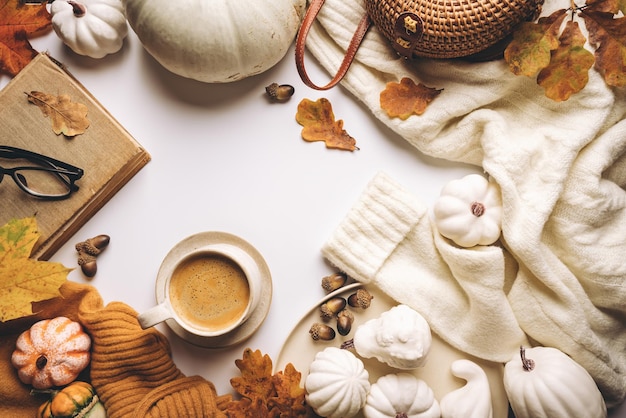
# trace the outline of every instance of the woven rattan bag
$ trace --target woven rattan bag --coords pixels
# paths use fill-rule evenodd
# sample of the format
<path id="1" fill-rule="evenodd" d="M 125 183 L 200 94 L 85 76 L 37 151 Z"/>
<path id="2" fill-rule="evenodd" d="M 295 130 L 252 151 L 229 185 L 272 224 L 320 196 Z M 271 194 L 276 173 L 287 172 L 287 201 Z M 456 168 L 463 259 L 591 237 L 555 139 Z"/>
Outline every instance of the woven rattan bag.
<path id="1" fill-rule="evenodd" d="M 345 75 L 363 38 L 370 26 L 374 24 L 395 50 L 405 58 L 427 57 L 433 58 L 489 57 L 493 54 L 485 52 L 495 47 L 511 34 L 515 27 L 522 22 L 537 17 L 544 0 L 364 0 L 366 12 L 356 29 L 343 61 L 333 79 L 326 86 L 318 86 L 309 79 L 304 67 L 304 52 L 306 37 L 325 0 L 311 0 L 296 39 L 296 66 L 303 81 L 310 87 L 320 90 L 326 90 L 337 84 Z"/>

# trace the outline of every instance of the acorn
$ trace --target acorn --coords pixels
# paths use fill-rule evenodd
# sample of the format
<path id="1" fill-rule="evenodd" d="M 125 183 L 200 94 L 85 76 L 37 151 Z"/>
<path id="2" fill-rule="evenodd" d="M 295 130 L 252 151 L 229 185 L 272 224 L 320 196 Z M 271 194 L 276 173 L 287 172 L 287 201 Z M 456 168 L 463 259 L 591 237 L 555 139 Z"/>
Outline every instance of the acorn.
<path id="1" fill-rule="evenodd" d="M 347 280 L 347 275 L 343 273 L 335 273 L 328 276 L 323 277 L 321 285 L 324 290 L 329 293 L 340 288 L 346 284 Z"/>
<path id="2" fill-rule="evenodd" d="M 346 299 L 339 297 L 333 297 L 320 306 L 320 315 L 324 320 L 328 320 L 335 317 L 339 312 L 345 308 L 347 303 Z"/>
<path id="3" fill-rule="evenodd" d="M 102 234 L 86 240 L 75 245 L 75 248 L 78 253 L 78 259 L 77 261 L 84 275 L 88 277 L 94 277 L 97 271 L 96 256 L 100 254 L 110 243 L 110 236 Z"/>
<path id="4" fill-rule="evenodd" d="M 286 84 L 271 83 L 271 84 L 265 87 L 266 93 L 272 100 L 282 102 L 286 101 L 293 96 L 295 90 L 293 86 Z"/>
<path id="5" fill-rule="evenodd" d="M 352 325 L 354 321 L 354 315 L 348 309 L 343 309 L 337 316 L 337 331 L 340 335 L 345 336 L 350 333 Z"/>
<path id="6" fill-rule="evenodd" d="M 358 289 L 355 293 L 351 294 L 348 298 L 348 303 L 351 307 L 365 309 L 369 308 L 371 301 L 374 297 L 365 289 Z"/>
<path id="7" fill-rule="evenodd" d="M 103 234 L 94 237 L 86 240 L 75 245 L 75 247 L 78 252 L 83 252 L 95 256 L 99 254 L 109 245 L 110 241 L 110 236 Z"/>
<path id="8" fill-rule="evenodd" d="M 77 262 L 81 269 L 84 275 L 88 277 L 94 277 L 97 271 L 97 265 L 95 257 L 89 254 L 83 253 L 79 253 Z"/>
<path id="9" fill-rule="evenodd" d="M 334 329 L 327 325 L 319 323 L 315 323 L 310 327 L 309 333 L 314 341 L 320 340 L 329 341 L 334 339 L 336 335 Z"/>

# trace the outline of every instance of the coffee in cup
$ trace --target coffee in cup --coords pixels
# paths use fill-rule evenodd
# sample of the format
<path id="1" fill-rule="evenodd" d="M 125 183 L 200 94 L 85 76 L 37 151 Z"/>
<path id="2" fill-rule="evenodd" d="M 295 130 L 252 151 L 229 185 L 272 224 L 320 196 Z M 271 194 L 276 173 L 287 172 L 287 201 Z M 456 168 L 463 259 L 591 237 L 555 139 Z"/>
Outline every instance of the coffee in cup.
<path id="1" fill-rule="evenodd" d="M 261 285 L 260 273 L 254 261 L 247 253 L 236 247 L 226 244 L 214 244 L 182 255 L 169 265 L 163 267 L 168 271 L 160 272 L 156 287 L 165 293 L 165 298 L 160 304 L 139 315 L 138 319 L 142 327 L 146 328 L 167 320 L 172 319 L 190 333 L 205 337 L 212 337 L 222 335 L 231 331 L 247 320 L 258 303 Z"/>
<path id="2" fill-rule="evenodd" d="M 192 256 L 182 262 L 173 273 L 169 284 L 170 302 L 172 307 L 183 321 L 197 328 L 216 331 L 232 327 L 245 313 L 250 299 L 250 287 L 245 273 L 239 265 L 229 258 L 217 253 L 209 253 Z"/>

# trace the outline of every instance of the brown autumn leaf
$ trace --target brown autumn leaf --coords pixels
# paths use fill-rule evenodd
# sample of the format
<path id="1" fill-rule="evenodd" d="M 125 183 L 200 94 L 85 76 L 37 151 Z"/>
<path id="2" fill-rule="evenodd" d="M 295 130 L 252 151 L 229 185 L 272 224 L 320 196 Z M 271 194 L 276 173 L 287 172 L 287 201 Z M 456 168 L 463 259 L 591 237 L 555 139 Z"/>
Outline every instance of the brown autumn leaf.
<path id="1" fill-rule="evenodd" d="M 578 92 L 584 88 L 588 81 L 588 72 L 594 63 L 594 58 L 593 54 L 584 48 L 586 40 L 579 27 L 578 23 L 574 21 L 567 21 L 564 29 L 559 39 L 559 45 L 557 49 L 552 52 L 552 56 L 548 66 L 541 70 L 537 77 L 537 83 L 545 89 L 545 95 L 553 100 L 558 102 L 567 100 L 573 94 Z"/>
<path id="2" fill-rule="evenodd" d="M 300 386 L 301 377 L 301 373 L 296 370 L 292 363 L 288 363 L 283 372 L 278 372 L 273 376 L 273 380 L 276 391 L 276 396 L 268 399 L 268 407 L 270 410 L 270 416 L 275 418 L 306 416 L 307 410 L 305 399 L 306 392 L 304 388 Z"/>
<path id="3" fill-rule="evenodd" d="M 296 121 L 303 126 L 301 137 L 308 142 L 321 141 L 325 142 L 327 148 L 352 151 L 360 149 L 356 145 L 356 140 L 347 133 L 343 128 L 343 120 L 336 121 L 331 104 L 326 98 L 321 98 L 314 102 L 308 99 L 303 99 L 298 105 L 296 116 Z"/>
<path id="4" fill-rule="evenodd" d="M 626 86 L 626 17 L 614 17 L 613 13 L 609 12 L 590 10 L 582 10 L 581 14 L 584 20 L 589 33 L 590 43 L 596 48 L 595 55 L 596 67 L 603 76 L 606 84 L 610 86 L 621 87 Z"/>
<path id="5" fill-rule="evenodd" d="M 553 12 L 550 16 L 541 18 L 534 22 L 523 23 L 513 34 L 513 40 L 506 49 L 504 56 L 513 74 L 532 76 L 539 74 L 537 82 L 546 89 L 546 95 L 558 101 L 565 100 L 573 94 L 581 90 L 587 83 L 590 64 L 595 64 L 595 68 L 603 77 L 606 84 L 611 87 L 626 87 L 626 4 L 626 0 L 587 0 L 585 5 L 575 5 L 572 1 L 572 7 Z M 585 30 L 574 36 L 571 32 L 577 17 L 583 23 L 589 38 L 584 36 Z M 590 55 L 582 50 L 587 42 L 594 52 Z M 569 16 L 564 26 L 563 20 Z"/>
<path id="6" fill-rule="evenodd" d="M 25 218 L 12 220 L 0 228 L 0 288 L 0 292 L 3 296 L 0 300 L 0 323 L 34 314 L 31 303 L 51 299 L 60 295 L 59 289 L 65 281 L 70 270 L 59 263 L 40 261 L 29 259 L 32 249 L 39 237 L 35 218 Z"/>
<path id="7" fill-rule="evenodd" d="M 241 395 L 241 399 L 228 401 L 225 405 L 219 405 L 229 418 L 246 418 L 250 417 L 269 418 L 294 418 L 305 417 L 308 410 L 304 403 L 304 389 L 300 387 L 300 380 L 301 374 L 291 364 L 287 365 L 284 372 L 278 372 L 272 376 L 272 361 L 268 354 L 264 355 L 258 350 L 254 351 L 247 347 L 243 354 L 243 358 L 234 361 L 241 373 L 240 377 L 231 378 L 231 386 Z"/>
<path id="8" fill-rule="evenodd" d="M 417 84 L 410 78 L 404 77 L 399 83 L 393 82 L 387 83 L 386 88 L 380 94 L 380 104 L 382 109 L 386 111 L 387 115 L 392 118 L 396 117 L 404 120 L 408 119 L 411 115 L 420 115 L 424 113 L 428 105 L 441 93 L 442 89 L 431 88 L 426 86 L 421 83 Z"/>
<path id="9" fill-rule="evenodd" d="M 270 358 L 267 354 L 263 355 L 259 350 L 253 351 L 249 348 L 244 350 L 243 359 L 238 359 L 234 362 L 241 372 L 241 377 L 235 377 L 231 379 L 231 386 L 242 396 L 252 399 L 257 398 L 266 399 L 274 395 L 275 392 L 272 380 L 272 362 Z"/>
<path id="10" fill-rule="evenodd" d="M 39 35 L 51 29 L 51 16 L 46 7 L 46 1 L 39 4 L 25 4 L 19 0 L 0 0 L 0 71 L 9 75 L 14 76 L 30 62 L 37 54 L 29 42 L 28 37 Z"/>
<path id="11" fill-rule="evenodd" d="M 561 25 L 567 14 L 565 9 L 560 9 L 548 16 L 539 18 L 537 22 L 525 22 L 520 25 L 519 29 L 513 33 L 513 39 L 506 48 L 504 52 L 504 58 L 513 73 L 517 75 L 534 76 L 549 64 L 551 56 L 551 51 L 555 50 L 559 44 L 558 38 Z"/>
<path id="12" fill-rule="evenodd" d="M 87 106 L 81 103 L 72 102 L 70 96 L 63 94 L 58 96 L 36 91 L 31 91 L 30 93 L 26 93 L 28 97 L 28 101 L 39 107 L 43 114 L 51 119 L 53 132 L 58 135 L 62 134 L 68 137 L 73 137 L 83 133 L 89 127 L 90 123 L 87 117 L 88 110 Z"/>

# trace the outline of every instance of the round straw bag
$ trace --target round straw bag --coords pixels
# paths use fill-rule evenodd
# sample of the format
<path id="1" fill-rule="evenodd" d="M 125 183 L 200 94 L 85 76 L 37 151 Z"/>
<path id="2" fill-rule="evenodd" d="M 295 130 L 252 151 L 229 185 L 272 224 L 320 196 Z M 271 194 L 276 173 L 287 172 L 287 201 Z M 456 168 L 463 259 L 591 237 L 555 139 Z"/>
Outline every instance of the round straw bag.
<path id="1" fill-rule="evenodd" d="M 491 49 L 511 34 L 516 26 L 526 20 L 533 20 L 539 13 L 544 0 L 364 0 L 366 12 L 355 31 L 345 56 L 334 78 L 326 86 L 318 86 L 309 79 L 304 67 L 304 52 L 306 37 L 325 0 L 309 0 L 309 5 L 296 39 L 296 65 L 301 78 L 307 86 L 319 90 L 326 90 L 337 84 L 345 75 L 365 34 L 373 23 L 399 54 L 406 58 L 424 57 L 433 58 L 455 58 L 466 57 L 489 58 L 493 55 Z"/>
<path id="2" fill-rule="evenodd" d="M 534 16 L 543 1 L 535 0 L 365 0 L 366 10 L 377 29 L 391 42 L 394 49 L 401 55 L 407 57 L 416 56 L 434 58 L 451 58 L 464 57 L 478 53 L 492 46 L 510 34 L 515 26 L 527 19 Z"/>

